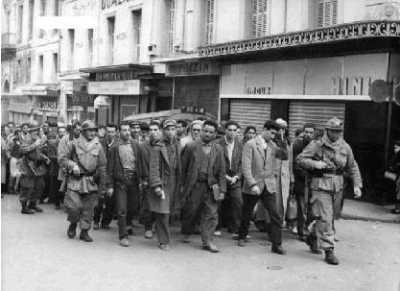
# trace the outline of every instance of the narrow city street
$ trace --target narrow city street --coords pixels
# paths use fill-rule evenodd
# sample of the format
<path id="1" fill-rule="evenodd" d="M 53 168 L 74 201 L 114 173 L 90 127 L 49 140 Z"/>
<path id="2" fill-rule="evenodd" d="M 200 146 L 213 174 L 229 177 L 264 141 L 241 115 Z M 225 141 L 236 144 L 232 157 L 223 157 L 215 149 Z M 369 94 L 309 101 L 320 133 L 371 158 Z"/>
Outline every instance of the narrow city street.
<path id="1" fill-rule="evenodd" d="M 32 215 L 20 215 L 17 197 L 13 195 L 6 195 L 2 200 L 2 290 L 7 291 L 27 290 L 31 291 L 88 290 L 219 290 L 302 290 L 381 291 L 400 290 L 400 226 L 397 224 L 342 220 L 337 223 L 338 236 L 337 253 L 342 263 L 338 266 L 330 266 L 324 263 L 321 256 L 311 254 L 303 243 L 296 240 L 290 234 L 286 234 L 284 244 L 288 252 L 285 257 L 271 254 L 262 234 L 255 231 L 251 232 L 252 239 L 246 248 L 239 248 L 226 232 L 216 241 L 222 252 L 218 254 L 213 254 L 200 250 L 200 237 L 193 237 L 192 244 L 183 244 L 179 241 L 178 228 L 173 228 L 173 241 L 170 252 L 159 251 L 155 240 L 149 241 L 143 238 L 143 228 L 136 227 L 136 236 L 131 238 L 132 246 L 124 249 L 118 245 L 116 225 L 114 221 L 111 230 L 91 231 L 95 243 L 83 243 L 77 239 L 71 240 L 66 237 L 66 215 L 61 211 L 54 210 L 52 206 L 44 205 L 44 213 Z"/>

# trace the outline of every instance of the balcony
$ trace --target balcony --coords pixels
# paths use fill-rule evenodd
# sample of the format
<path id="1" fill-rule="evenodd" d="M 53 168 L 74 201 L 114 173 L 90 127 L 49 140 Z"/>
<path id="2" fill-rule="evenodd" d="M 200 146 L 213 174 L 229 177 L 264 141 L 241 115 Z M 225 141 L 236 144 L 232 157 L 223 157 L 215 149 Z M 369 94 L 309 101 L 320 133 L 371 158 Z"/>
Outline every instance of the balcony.
<path id="1" fill-rule="evenodd" d="M 208 58 L 231 61 L 242 61 L 254 59 L 272 60 L 283 59 L 293 59 L 301 57 L 320 57 L 336 55 L 385 51 L 400 51 L 400 21 L 365 21 L 342 24 L 318 29 L 301 31 L 263 37 L 259 38 L 235 41 L 199 47 L 199 54 L 200 58 Z"/>
<path id="2" fill-rule="evenodd" d="M 4 60 L 5 59 L 12 57 L 15 57 L 16 51 L 16 34 L 14 33 L 3 33 L 1 36 L 1 56 Z"/>

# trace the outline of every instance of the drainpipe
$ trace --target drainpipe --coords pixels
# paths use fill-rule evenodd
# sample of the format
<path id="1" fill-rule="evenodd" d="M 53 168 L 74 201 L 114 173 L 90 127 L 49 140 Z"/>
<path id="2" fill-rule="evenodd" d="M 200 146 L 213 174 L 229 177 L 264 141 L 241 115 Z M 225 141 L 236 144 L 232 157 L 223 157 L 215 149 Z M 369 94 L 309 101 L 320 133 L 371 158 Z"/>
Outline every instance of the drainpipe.
<path id="1" fill-rule="evenodd" d="M 287 19 L 288 15 L 287 10 L 288 4 L 288 0 L 284 0 L 284 30 L 283 28 L 285 34 L 287 31 Z"/>

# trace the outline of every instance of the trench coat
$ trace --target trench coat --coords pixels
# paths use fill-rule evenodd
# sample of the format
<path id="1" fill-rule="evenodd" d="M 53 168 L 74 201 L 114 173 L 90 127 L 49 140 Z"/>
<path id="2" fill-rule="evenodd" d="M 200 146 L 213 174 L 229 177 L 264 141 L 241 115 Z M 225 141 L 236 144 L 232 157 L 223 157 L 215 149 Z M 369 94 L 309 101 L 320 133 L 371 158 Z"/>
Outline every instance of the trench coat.
<path id="1" fill-rule="evenodd" d="M 151 189 L 148 194 L 148 199 L 150 211 L 164 214 L 173 213 L 178 210 L 176 206 L 175 199 L 179 201 L 178 196 L 179 184 L 181 172 L 180 150 L 180 145 L 176 142 L 171 145 L 171 146 L 175 147 L 176 155 L 176 165 L 171 165 L 166 146 L 163 142 L 157 142 L 152 148 L 150 152 L 149 184 Z M 156 187 L 161 187 L 165 194 L 165 199 L 161 199 L 154 191 Z"/>

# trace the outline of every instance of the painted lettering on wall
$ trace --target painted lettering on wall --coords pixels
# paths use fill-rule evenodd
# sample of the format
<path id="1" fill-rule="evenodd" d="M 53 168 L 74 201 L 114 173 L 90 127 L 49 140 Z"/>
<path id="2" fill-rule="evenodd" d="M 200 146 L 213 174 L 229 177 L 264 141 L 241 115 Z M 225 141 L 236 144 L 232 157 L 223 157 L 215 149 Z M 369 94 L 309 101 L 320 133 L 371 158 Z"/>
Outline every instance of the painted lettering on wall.
<path id="1" fill-rule="evenodd" d="M 214 63 L 206 62 L 186 62 L 182 63 L 178 63 L 170 64 L 167 67 L 167 71 L 166 75 L 169 76 L 178 76 L 201 75 L 218 75 L 220 71 L 218 65 Z"/>
<path id="2" fill-rule="evenodd" d="M 332 94 L 339 95 L 368 95 L 369 88 L 374 79 L 372 77 L 358 76 L 350 76 L 346 77 L 332 77 Z"/>
<path id="3" fill-rule="evenodd" d="M 120 5 L 126 2 L 130 2 L 132 0 L 102 0 L 102 9 L 106 9 L 116 6 Z"/>

